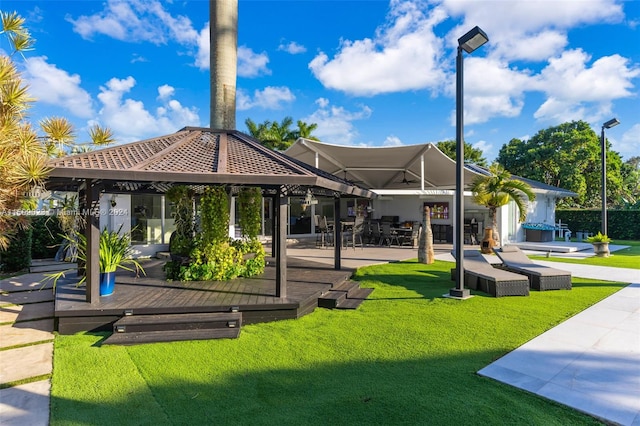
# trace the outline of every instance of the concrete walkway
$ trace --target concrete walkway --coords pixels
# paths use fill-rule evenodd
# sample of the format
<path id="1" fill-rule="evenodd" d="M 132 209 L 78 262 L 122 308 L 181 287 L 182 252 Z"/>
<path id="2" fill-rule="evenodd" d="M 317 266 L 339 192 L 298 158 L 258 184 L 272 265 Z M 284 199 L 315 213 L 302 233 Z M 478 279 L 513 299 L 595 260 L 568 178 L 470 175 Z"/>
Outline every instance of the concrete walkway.
<path id="1" fill-rule="evenodd" d="M 571 271 L 574 276 L 579 277 L 634 283 L 513 351 L 481 370 L 480 374 L 529 391 L 610 422 L 622 425 L 640 426 L 640 271 L 541 261 L 540 263 Z M 0 383 L 5 384 L 24 380 L 28 383 L 0 390 L 0 425 L 43 426 L 48 425 L 53 344 L 53 296 L 49 290 L 38 291 L 43 274 L 29 274 L 0 281 Z M 353 268 L 378 263 L 404 260 L 417 257 L 416 248 L 369 248 L 342 249 L 342 268 Z M 333 265 L 333 248 L 321 249 L 294 246 L 288 249 L 288 256 L 299 257 Z M 436 259 L 454 261 L 450 254 L 451 246 L 437 244 Z M 33 377 L 46 379 L 28 382 Z"/>
<path id="2" fill-rule="evenodd" d="M 530 341 L 481 370 L 479 374 L 537 394 L 609 422 L 622 425 L 640 426 L 640 271 L 636 270 L 540 261 L 538 263 L 569 271 L 576 277 L 633 283 Z"/>
<path id="3" fill-rule="evenodd" d="M 4 426 L 45 426 L 49 424 L 50 378 L 52 372 L 54 312 L 53 294 L 50 286 L 41 290 L 43 274 L 37 273 L 18 276 L 0 281 L 0 356 L 2 360 L 0 364 L 0 385 L 15 385 L 0 390 L 0 424 Z"/>

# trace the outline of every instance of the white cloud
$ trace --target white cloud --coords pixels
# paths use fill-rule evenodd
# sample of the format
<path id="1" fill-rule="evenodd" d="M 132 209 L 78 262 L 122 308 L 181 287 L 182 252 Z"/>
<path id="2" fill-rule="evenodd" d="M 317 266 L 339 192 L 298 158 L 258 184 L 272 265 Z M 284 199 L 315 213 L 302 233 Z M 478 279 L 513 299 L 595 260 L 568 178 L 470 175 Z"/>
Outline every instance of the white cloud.
<path id="1" fill-rule="evenodd" d="M 353 145 L 359 135 L 352 122 L 358 120 L 369 118 L 372 112 L 370 108 L 366 106 L 361 106 L 360 111 L 350 112 L 342 107 L 330 106 L 328 100 L 321 98 L 316 101 L 320 108 L 310 115 L 301 120 L 308 123 L 315 123 L 319 125 L 314 133 L 321 141 L 334 144 Z"/>
<path id="2" fill-rule="evenodd" d="M 566 46 L 566 31 L 578 25 L 620 22 L 624 17 L 622 5 L 615 0 L 566 1 L 544 0 L 537 1 L 527 0 L 518 0 L 487 2 L 472 0 L 442 0 L 442 6 L 453 17 L 463 17 L 463 23 L 453 29 L 448 37 L 449 46 L 457 46 L 457 38 L 475 26 L 479 26 L 489 35 L 490 43 L 488 48 L 501 58 L 512 60 L 518 59 L 539 60 L 557 53 Z"/>
<path id="3" fill-rule="evenodd" d="M 303 46 L 294 41 L 292 41 L 288 43 L 284 43 L 284 42 L 279 45 L 277 50 L 282 51 L 284 51 L 293 55 L 303 53 L 307 51 L 306 47 Z"/>
<path id="4" fill-rule="evenodd" d="M 158 99 L 166 99 L 172 96 L 175 92 L 175 88 L 169 85 L 166 84 L 159 87 L 158 88 Z"/>
<path id="5" fill-rule="evenodd" d="M 199 118 L 196 109 L 182 106 L 177 100 L 170 99 L 169 86 L 161 86 L 157 91 L 165 96 L 160 99 L 164 101 L 162 106 L 156 108 L 156 113 L 152 114 L 145 106 L 143 102 L 125 97 L 136 84 L 135 79 L 130 76 L 124 79 L 113 78 L 107 82 L 105 86 L 100 87 L 100 93 L 98 97 L 103 106 L 99 112 L 99 120 L 113 130 L 118 140 L 122 142 L 127 142 L 165 134 L 172 133 L 185 126 L 199 126 Z"/>
<path id="6" fill-rule="evenodd" d="M 243 77 L 256 77 L 262 75 L 270 75 L 271 71 L 267 67 L 269 60 L 268 55 L 264 52 L 258 54 L 245 46 L 239 46 L 238 49 L 238 69 L 237 67 L 238 76 Z"/>
<path id="7" fill-rule="evenodd" d="M 611 141 L 613 150 L 618 152 L 627 160 L 632 157 L 640 155 L 640 123 L 636 123 L 623 133 L 622 137 L 619 139 L 613 139 L 609 137 L 609 132 L 606 137 Z"/>
<path id="8" fill-rule="evenodd" d="M 85 90 L 80 87 L 81 79 L 79 75 L 75 74 L 70 74 L 66 71 L 58 68 L 54 65 L 47 62 L 48 57 L 42 56 L 30 58 L 24 62 L 25 66 L 25 72 L 24 76 L 29 85 L 29 91 L 31 95 L 35 97 L 37 101 L 58 106 L 68 111 L 75 116 L 82 118 L 90 118 L 94 113 L 91 97 Z"/>
<path id="9" fill-rule="evenodd" d="M 282 108 L 283 104 L 293 102 L 295 99 L 295 95 L 286 87 L 273 87 L 269 86 L 261 90 L 254 91 L 253 98 L 241 89 L 238 90 L 236 96 L 236 108 L 240 111 L 258 107 L 258 108 L 269 109 L 278 109 Z"/>
<path id="10" fill-rule="evenodd" d="M 528 71 L 521 71 L 509 68 L 506 63 L 493 59 L 470 57 L 465 60 L 464 84 L 465 108 L 465 123 L 470 124 L 485 122 L 496 116 L 513 117 L 520 115 L 524 102 L 524 94 L 531 83 L 531 78 Z M 455 96 L 455 81 L 451 86 L 452 96 Z M 452 123 L 455 123 L 455 110 L 453 114 Z"/>
<path id="11" fill-rule="evenodd" d="M 186 47 L 196 59 L 195 63 L 199 68 L 204 69 L 203 59 L 206 54 L 207 59 L 206 68 L 208 68 L 208 53 L 209 35 L 208 26 L 199 32 L 194 28 L 189 18 L 184 16 L 173 17 L 159 1 L 137 0 L 109 0 L 102 11 L 91 15 L 85 15 L 74 18 L 67 14 L 66 20 L 73 25 L 73 30 L 87 40 L 97 35 L 102 35 L 130 43 L 147 42 L 157 45 L 162 45 L 172 41 Z M 206 48 L 204 39 L 206 31 Z M 195 54 L 191 51 L 195 49 Z"/>
<path id="12" fill-rule="evenodd" d="M 629 63 L 629 60 L 618 55 L 602 57 L 588 66 L 591 57 L 581 50 L 565 51 L 561 56 L 551 59 L 548 64 L 535 79 L 535 88 L 542 91 L 547 95 L 547 99 L 534 114 L 537 119 L 554 121 L 575 119 L 596 120 L 610 114 L 613 100 L 633 96 L 633 85 L 632 80 L 640 75 L 640 68 Z"/>
<path id="13" fill-rule="evenodd" d="M 396 136 L 392 135 L 390 135 L 386 137 L 386 138 L 381 145 L 390 147 L 397 146 L 402 146 L 404 145 L 400 138 Z"/>
<path id="14" fill-rule="evenodd" d="M 197 42 L 197 49 L 195 65 L 201 70 L 208 70 L 210 67 L 210 31 L 209 24 L 208 22 L 198 35 Z"/>
<path id="15" fill-rule="evenodd" d="M 445 74 L 440 65 L 441 40 L 435 36 L 432 28 L 446 18 L 439 8 L 432 9 L 428 16 L 420 9 L 422 5 L 417 2 L 402 2 L 394 0 L 391 4 L 388 24 L 378 29 L 375 37 L 355 41 L 343 40 L 337 54 L 331 60 L 325 52 L 320 53 L 309 63 L 309 67 L 315 76 L 325 87 L 340 90 L 350 94 L 369 96 L 384 93 L 396 92 L 428 88 L 434 91 L 439 88 L 445 79 Z"/>

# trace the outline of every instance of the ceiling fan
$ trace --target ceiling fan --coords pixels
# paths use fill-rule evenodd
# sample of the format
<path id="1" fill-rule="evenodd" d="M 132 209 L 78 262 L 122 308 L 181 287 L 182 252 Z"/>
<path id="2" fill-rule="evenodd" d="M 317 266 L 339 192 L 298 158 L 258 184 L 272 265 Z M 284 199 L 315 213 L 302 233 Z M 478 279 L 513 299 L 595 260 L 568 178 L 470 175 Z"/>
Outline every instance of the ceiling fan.
<path id="1" fill-rule="evenodd" d="M 401 182 L 402 183 L 407 184 L 405 185 L 410 185 L 411 183 L 415 183 L 418 181 L 410 179 L 408 180 L 406 177 L 406 171 L 403 171 L 403 178 Z"/>

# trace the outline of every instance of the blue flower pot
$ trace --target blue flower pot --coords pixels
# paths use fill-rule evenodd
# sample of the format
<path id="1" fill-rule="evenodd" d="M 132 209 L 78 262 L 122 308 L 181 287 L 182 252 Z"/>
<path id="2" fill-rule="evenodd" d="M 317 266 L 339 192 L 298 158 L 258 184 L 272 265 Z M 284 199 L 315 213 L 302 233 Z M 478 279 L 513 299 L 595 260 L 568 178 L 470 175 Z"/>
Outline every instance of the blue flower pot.
<path id="1" fill-rule="evenodd" d="M 100 296 L 107 296 L 111 295 L 114 291 L 115 285 L 115 272 L 110 272 L 106 273 L 100 273 Z"/>

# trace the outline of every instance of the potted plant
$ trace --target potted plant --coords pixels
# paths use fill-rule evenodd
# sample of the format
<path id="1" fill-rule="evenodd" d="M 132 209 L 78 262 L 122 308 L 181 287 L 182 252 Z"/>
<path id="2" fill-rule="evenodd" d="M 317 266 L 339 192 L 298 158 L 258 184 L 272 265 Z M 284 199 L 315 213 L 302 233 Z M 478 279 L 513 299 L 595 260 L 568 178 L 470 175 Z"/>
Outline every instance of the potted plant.
<path id="1" fill-rule="evenodd" d="M 608 257 L 610 254 L 609 248 L 609 244 L 611 240 L 607 235 L 600 232 L 595 235 L 587 238 L 586 241 L 592 244 L 594 248 L 594 252 L 596 256 L 601 257 Z"/>
<path id="2" fill-rule="evenodd" d="M 100 291 L 100 296 L 106 296 L 113 293 L 115 284 L 115 272 L 119 268 L 134 272 L 142 271 L 144 274 L 144 270 L 138 261 L 132 258 L 132 251 L 128 234 L 120 234 L 120 230 L 116 231 L 109 231 L 105 228 L 100 234 L 99 245 Z"/>
<path id="3" fill-rule="evenodd" d="M 120 234 L 121 228 L 117 231 L 109 231 L 106 227 L 100 232 L 99 245 L 100 296 L 107 296 L 113 293 L 115 286 L 115 273 L 118 268 L 138 273 L 140 271 L 144 274 L 146 274 L 142 266 L 137 260 L 132 258 L 132 249 L 130 243 L 130 239 L 128 234 Z M 78 260 L 86 263 L 86 255 L 87 243 L 85 235 L 74 230 L 71 236 L 67 235 L 64 236 L 67 244 L 76 246 Z M 53 280 L 54 288 L 59 278 L 64 277 L 69 270 L 48 274 L 44 281 Z M 86 275 L 81 278 L 77 285 L 80 286 L 86 282 Z"/>

